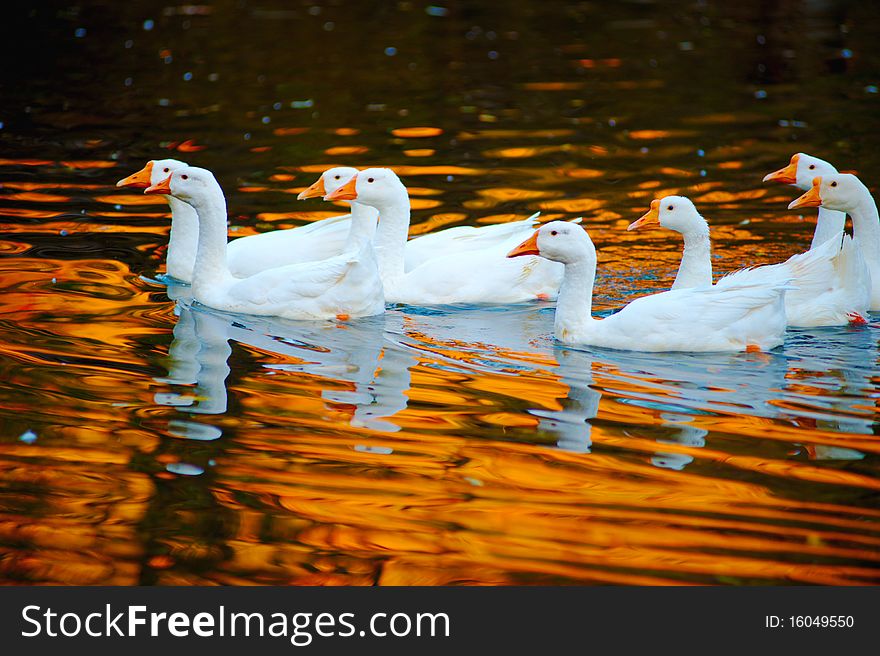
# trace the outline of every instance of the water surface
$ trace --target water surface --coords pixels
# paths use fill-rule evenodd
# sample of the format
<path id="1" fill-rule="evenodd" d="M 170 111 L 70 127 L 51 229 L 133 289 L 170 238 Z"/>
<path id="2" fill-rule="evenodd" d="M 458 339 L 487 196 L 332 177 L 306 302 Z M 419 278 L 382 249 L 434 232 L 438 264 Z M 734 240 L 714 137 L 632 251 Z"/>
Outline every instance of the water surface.
<path id="1" fill-rule="evenodd" d="M 161 284 L 169 222 L 165 201 L 113 186 L 151 158 L 174 157 L 213 169 L 228 195 L 231 236 L 293 227 L 344 209 L 294 197 L 330 165 L 393 166 L 413 193 L 413 236 L 438 228 L 515 220 L 540 210 L 544 219 L 582 217 L 600 251 L 595 309 L 604 313 L 641 294 L 669 287 L 681 248 L 671 233 L 624 231 L 656 197 L 677 192 L 691 197 L 712 225 L 715 272 L 781 260 L 808 247 L 815 217 L 785 210 L 796 191 L 759 182 L 800 149 L 857 172 L 873 190 L 880 171 L 876 123 L 880 69 L 880 19 L 863 3 L 471 3 L 309 3 L 217 1 L 194 5 L 58 2 L 9 12 L 0 96 L 0 581 L 15 584 L 835 584 L 880 584 L 880 442 L 877 437 L 880 372 L 877 325 L 790 331 L 784 346 L 768 354 L 711 355 L 645 354 L 562 347 L 552 340 L 552 304 L 455 308 L 392 307 L 385 316 L 342 323 L 299 323 L 226 315 L 193 305 L 186 287 Z"/>

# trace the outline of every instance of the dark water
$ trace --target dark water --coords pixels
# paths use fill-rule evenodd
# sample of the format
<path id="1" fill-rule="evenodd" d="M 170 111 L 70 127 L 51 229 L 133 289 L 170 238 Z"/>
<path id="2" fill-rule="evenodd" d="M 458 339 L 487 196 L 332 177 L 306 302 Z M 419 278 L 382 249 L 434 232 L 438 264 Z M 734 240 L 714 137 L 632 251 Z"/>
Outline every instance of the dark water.
<path id="1" fill-rule="evenodd" d="M 165 203 L 113 185 L 151 158 L 176 157 L 214 170 L 228 197 L 232 236 L 297 225 L 340 212 L 317 201 L 297 203 L 294 196 L 330 164 L 394 166 L 413 194 L 413 235 L 446 226 L 509 221 L 541 210 L 545 219 L 583 217 L 600 251 L 597 309 L 605 311 L 638 294 L 668 286 L 678 264 L 679 244 L 671 234 L 623 230 L 656 197 L 678 192 L 691 197 L 713 226 L 716 272 L 783 259 L 808 247 L 815 219 L 784 210 L 796 191 L 759 182 L 800 149 L 857 172 L 873 191 L 879 177 L 880 17 L 876 3 L 810 2 L 437 3 L 214 2 L 179 6 L 139 2 L 49 3 L 4 11 L 0 97 L 0 580 L 9 583 L 149 584 L 880 583 L 880 442 L 878 438 L 878 327 L 790 330 L 785 346 L 770 354 L 662 355 L 561 348 L 551 340 L 551 304 L 498 308 L 395 308 L 382 317 L 340 324 L 298 324 L 229 316 L 190 306 L 186 289 L 159 285 L 169 224 Z"/>

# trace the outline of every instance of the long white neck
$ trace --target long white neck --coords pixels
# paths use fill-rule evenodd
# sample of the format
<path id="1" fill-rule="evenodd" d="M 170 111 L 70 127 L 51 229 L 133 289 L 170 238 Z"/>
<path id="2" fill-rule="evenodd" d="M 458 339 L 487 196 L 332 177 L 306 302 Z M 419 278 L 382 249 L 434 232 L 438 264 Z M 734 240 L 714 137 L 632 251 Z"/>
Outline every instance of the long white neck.
<path id="1" fill-rule="evenodd" d="M 863 188 L 858 204 L 849 212 L 853 222 L 853 230 L 862 251 L 863 257 L 871 272 L 872 282 L 874 287 L 873 296 L 878 297 L 877 287 L 880 287 L 880 218 L 877 206 L 873 198 L 867 188 Z"/>
<path id="2" fill-rule="evenodd" d="M 384 281 L 404 276 L 404 250 L 408 235 L 410 219 L 410 202 L 406 190 L 401 186 L 399 192 L 390 200 L 380 206 L 376 206 L 381 217 L 375 234 L 374 245 L 380 274 Z M 352 203 L 353 208 L 358 203 Z"/>
<path id="3" fill-rule="evenodd" d="M 684 244 L 682 257 L 679 269 L 671 289 L 704 287 L 712 284 L 711 246 L 708 226 L 703 222 L 698 226 L 694 227 L 682 233 Z"/>
<path id="4" fill-rule="evenodd" d="M 351 203 L 351 224 L 346 243 L 346 247 L 350 249 L 358 249 L 366 243 L 372 240 L 377 230 L 377 226 L 378 210 L 372 207 L 358 203 Z"/>
<path id="5" fill-rule="evenodd" d="M 816 248 L 825 243 L 834 236 L 840 236 L 843 232 L 845 226 L 846 214 L 843 212 L 822 207 L 818 209 L 818 218 L 814 234 L 811 245 L 811 250 Z"/>
<path id="6" fill-rule="evenodd" d="M 581 334 L 594 320 L 591 315 L 592 297 L 596 271 L 596 262 L 594 258 L 565 264 L 563 279 L 561 284 L 557 302 L 554 323 L 555 334 L 562 342 L 571 341 L 574 336 Z"/>
<path id="7" fill-rule="evenodd" d="M 206 291 L 231 277 L 226 260 L 227 238 L 227 217 L 226 202 L 219 185 L 213 192 L 191 202 L 198 215 L 199 227 L 198 245 L 193 272 L 193 295 L 198 298 Z"/>
<path id="8" fill-rule="evenodd" d="M 191 282 L 199 237 L 199 221 L 195 209 L 186 203 L 172 196 L 166 196 L 171 210 L 172 218 L 169 242 L 166 258 L 166 273 L 179 281 Z"/>

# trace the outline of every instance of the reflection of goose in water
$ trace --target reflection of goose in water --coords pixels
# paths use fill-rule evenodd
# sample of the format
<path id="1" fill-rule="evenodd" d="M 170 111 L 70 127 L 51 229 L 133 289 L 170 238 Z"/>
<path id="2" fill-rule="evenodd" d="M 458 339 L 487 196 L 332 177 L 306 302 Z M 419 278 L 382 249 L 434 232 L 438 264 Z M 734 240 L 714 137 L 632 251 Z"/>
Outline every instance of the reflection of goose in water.
<path id="1" fill-rule="evenodd" d="M 874 350 L 876 337 L 865 329 L 821 328 L 821 341 L 797 332 L 790 336 L 783 353 L 770 355 L 678 354 L 674 357 L 605 351 L 593 353 L 595 385 L 616 402 L 657 411 L 667 427 L 675 430 L 657 441 L 703 447 L 706 430 L 689 424 L 695 415 L 743 416 L 785 420 L 835 432 L 872 434 L 872 413 L 864 410 L 864 399 L 870 388 L 871 363 L 863 357 L 867 349 Z M 863 454 L 854 449 L 820 444 L 800 446 L 807 458 L 817 460 L 862 458 Z M 656 465 L 679 469 L 693 460 L 690 456 L 664 454 L 653 460 Z"/>
<path id="2" fill-rule="evenodd" d="M 786 412 L 797 416 L 801 423 L 810 422 L 815 428 L 844 434 L 874 435 L 877 411 L 872 409 L 869 399 L 874 393 L 873 373 L 878 361 L 877 352 L 878 331 L 872 326 L 857 328 L 832 328 L 813 331 L 798 331 L 789 338 L 787 384 L 783 386 L 781 397 L 786 404 Z M 815 460 L 850 460 L 863 458 L 864 454 L 853 449 L 823 445 L 805 447 L 805 456 Z"/>
<path id="3" fill-rule="evenodd" d="M 422 360 L 451 371 L 531 376 L 542 370 L 551 372 L 567 393 L 559 400 L 561 411 L 534 404 L 527 412 L 540 419 L 536 431 L 554 435 L 558 447 L 585 453 L 591 449 L 591 421 L 596 415 L 603 392 L 614 402 L 638 407 L 670 417 L 663 440 L 690 446 L 702 446 L 706 431 L 690 424 L 690 418 L 702 414 L 778 418 L 793 414 L 777 401 L 785 394 L 786 375 L 791 357 L 788 353 L 765 355 L 739 354 L 651 354 L 561 346 L 547 336 L 552 330 L 552 308 L 531 305 L 490 308 L 432 309 L 408 308 L 402 329 L 388 336 L 403 348 L 422 354 Z M 680 469 L 691 461 L 690 456 L 670 455 L 660 449 L 654 464 Z M 539 378 L 531 384 L 543 386 Z"/>
<path id="4" fill-rule="evenodd" d="M 591 446 L 591 420 L 598 415 L 600 399 L 603 393 L 613 402 L 641 407 L 657 413 L 662 420 L 661 435 L 651 435 L 660 444 L 675 444 L 691 447 L 705 447 L 708 430 L 692 423 L 698 415 L 743 416 L 804 420 L 800 407 L 793 409 L 785 401 L 802 403 L 816 399 L 786 389 L 786 379 L 794 362 L 810 362 L 815 369 L 820 365 L 801 344 L 793 344 L 784 355 L 765 356 L 714 354 L 652 355 L 602 350 L 581 350 L 559 347 L 552 352 L 559 364 L 559 381 L 569 388 L 567 396 L 560 400 L 562 410 L 531 409 L 530 413 L 540 418 L 537 430 L 556 434 L 559 448 L 588 452 Z M 837 387 L 828 404 L 836 408 L 821 423 L 835 422 L 834 431 L 859 420 L 840 412 L 842 404 L 858 404 L 868 383 L 869 363 L 862 366 L 864 375 L 853 375 L 850 391 L 835 377 Z M 860 459 L 863 454 L 850 448 L 814 444 L 801 447 L 802 452 L 811 459 Z M 651 464 L 668 469 L 682 470 L 695 459 L 692 455 L 664 451 L 661 446 L 651 458 Z M 840 362 L 865 351 L 856 344 L 849 353 L 846 348 L 836 352 L 823 368 L 835 367 L 852 372 Z M 810 382 L 822 380 L 824 374 L 820 374 Z M 863 426 L 861 432 L 871 433 Z"/>
<path id="5" fill-rule="evenodd" d="M 560 449 L 589 454 L 592 443 L 591 436 L 592 427 L 589 420 L 595 418 L 598 412 L 601 392 L 593 387 L 592 369 L 593 357 L 589 352 L 565 347 L 556 347 L 554 354 L 559 365 L 557 372 L 561 383 L 568 386 L 569 391 L 566 397 L 559 400 L 563 410 L 530 409 L 530 414 L 539 417 L 538 431 L 552 434 L 557 437 L 557 445 Z"/>
<path id="6" fill-rule="evenodd" d="M 351 424 L 375 430 L 390 432 L 398 431 L 400 427 L 384 419 L 390 418 L 407 407 L 408 397 L 406 393 L 410 387 L 410 369 L 416 362 L 412 355 L 386 340 L 383 335 L 384 344 L 378 369 L 374 368 L 374 374 L 366 388 L 369 402 L 357 405 Z M 397 331 L 403 320 L 403 315 L 387 313 L 382 317 L 374 319 L 378 324 L 380 318 L 385 332 Z"/>
<path id="7" fill-rule="evenodd" d="M 227 330 L 228 324 L 226 320 L 213 314 L 196 310 L 179 300 L 175 309 L 178 319 L 173 331 L 174 338 L 169 348 L 167 363 L 168 375 L 155 381 L 179 385 L 196 385 L 192 395 L 157 393 L 154 397 L 155 402 L 161 405 L 172 405 L 185 412 L 217 415 L 226 413 L 227 407 L 226 379 L 230 373 L 228 359 L 232 351 Z M 171 422 L 169 426 L 173 433 L 193 439 L 204 439 L 205 425 L 177 420 Z M 214 438 L 219 437 L 221 433 L 217 430 Z"/>
<path id="8" fill-rule="evenodd" d="M 528 412 L 539 419 L 538 430 L 553 435 L 559 447 L 587 453 L 591 446 L 591 420 L 596 416 L 601 393 L 613 403 L 635 406 L 669 417 L 665 440 L 696 447 L 704 432 L 687 421 L 696 415 L 767 418 L 835 432 L 871 435 L 875 417 L 864 401 L 871 389 L 871 364 L 863 355 L 876 351 L 876 331 L 872 328 L 833 328 L 791 332 L 782 351 L 771 355 L 737 354 L 646 354 L 553 345 L 552 337 L 552 307 L 533 305 L 457 308 L 406 308 L 343 325 L 302 323 L 238 317 L 182 307 L 171 353 L 167 382 L 199 385 L 196 399 L 170 395 L 159 401 L 171 405 L 192 404 L 183 411 L 225 412 L 225 358 L 229 351 L 228 339 L 295 359 L 294 363 L 263 363 L 264 368 L 299 372 L 349 384 L 348 390 L 328 384 L 320 394 L 327 402 L 352 406 L 351 426 L 380 431 L 399 429 L 389 418 L 406 408 L 411 368 L 414 364 L 468 374 L 536 378 L 518 390 L 527 390 L 551 372 L 568 391 L 561 400 L 561 411 L 534 402 Z M 863 454 L 847 445 L 805 444 L 796 455 L 817 460 L 861 458 Z M 690 456 L 668 455 L 660 448 L 653 464 L 670 468 L 687 466 Z M 209 358 L 206 371 L 213 372 L 214 386 L 209 385 L 198 358 Z M 225 332 L 205 325 L 212 316 L 225 324 Z M 203 334 L 211 335 L 216 344 L 214 351 L 205 349 Z M 520 394 L 513 386 L 504 394 Z"/>
<path id="9" fill-rule="evenodd" d="M 560 400 L 563 410 L 532 409 L 530 413 L 541 418 L 537 430 L 556 434 L 558 448 L 586 453 L 590 453 L 592 421 L 599 413 L 599 402 L 604 392 L 612 402 L 642 407 L 655 413 L 664 423 L 647 431 L 650 435 L 637 431 L 632 436 L 656 440 L 658 444 L 704 447 L 708 431 L 692 424 L 695 415 L 728 413 L 771 416 L 780 414 L 768 401 L 777 397 L 786 372 L 784 358 L 759 359 L 748 356 L 721 354 L 670 355 L 666 354 L 634 354 L 625 352 L 557 347 L 553 353 L 558 363 L 559 381 L 569 388 L 567 396 Z M 649 461 L 655 466 L 680 471 L 694 460 L 693 455 L 664 451 L 660 445 Z M 725 387 L 719 386 L 719 381 L 728 381 Z"/>
<path id="10" fill-rule="evenodd" d="M 397 431 L 399 427 L 385 419 L 406 408 L 410 381 L 409 368 L 414 362 L 411 356 L 385 342 L 384 335 L 390 324 L 398 323 L 401 318 L 388 314 L 351 321 L 342 327 L 332 324 L 266 326 L 264 321 L 260 327 L 280 339 L 267 338 L 268 344 L 256 344 L 244 334 L 234 336 L 236 340 L 304 360 L 298 363 L 266 364 L 265 367 L 281 371 L 295 371 L 354 384 L 354 390 L 327 389 L 322 391 L 322 398 L 334 403 L 354 405 L 355 409 L 350 422 L 352 426 L 388 432 Z"/>
<path id="11" fill-rule="evenodd" d="M 721 414 L 746 415 L 769 418 L 779 416 L 780 408 L 770 402 L 778 398 L 780 389 L 784 386 L 787 363 L 786 358 L 779 354 L 677 354 L 673 357 L 663 356 L 642 357 L 624 352 L 603 352 L 601 361 L 609 366 L 603 368 L 604 386 L 616 395 L 622 390 L 620 402 L 657 411 L 685 414 Z"/>
<path id="12" fill-rule="evenodd" d="M 592 427 L 590 420 L 597 416 L 602 393 L 594 382 L 592 370 L 594 362 L 603 358 L 587 351 L 557 346 L 554 352 L 558 365 L 559 381 L 570 388 L 567 396 L 559 401 L 563 410 L 532 409 L 528 412 L 540 418 L 537 430 L 557 435 L 557 446 L 562 449 L 583 453 L 590 453 Z M 677 444 L 696 447 L 703 447 L 708 431 L 691 425 L 692 416 L 673 413 L 661 413 L 661 417 L 668 421 L 663 425 L 671 429 L 661 438 L 657 438 L 658 443 Z M 680 470 L 693 461 L 693 456 L 677 453 L 668 453 L 659 451 L 650 460 L 657 467 Z"/>
<path id="13" fill-rule="evenodd" d="M 495 371 L 498 367 L 497 358 L 501 358 L 505 367 L 514 364 L 520 355 L 546 354 L 550 341 L 547 336 L 552 330 L 553 306 L 538 306 L 534 304 L 517 305 L 481 306 L 406 307 L 399 311 L 388 311 L 389 315 L 398 314 L 402 318 L 395 324 L 388 324 L 389 338 L 401 347 L 435 355 L 446 354 L 447 358 L 465 360 L 477 366 L 487 361 Z M 452 354 L 453 350 L 461 352 Z"/>
<path id="14" fill-rule="evenodd" d="M 181 411 L 205 414 L 224 414 L 227 409 L 226 379 L 230 371 L 227 362 L 232 350 L 230 340 L 293 359 L 295 363 L 263 363 L 267 370 L 299 372 L 332 381 L 353 384 L 354 390 L 323 389 L 320 396 L 330 402 L 355 406 L 351 425 L 391 432 L 399 427 L 381 418 L 392 416 L 406 407 L 409 382 L 408 368 L 413 362 L 410 356 L 384 343 L 385 317 L 381 316 L 361 319 L 342 325 L 326 322 L 291 322 L 226 314 L 188 305 L 184 290 L 170 286 L 168 295 L 179 299 L 175 311 L 179 318 L 174 328 L 174 339 L 169 349 L 168 375 L 156 381 L 181 385 L 196 385 L 193 395 L 160 393 L 155 396 L 157 404 L 177 406 Z M 205 432 L 205 425 L 173 420 L 170 427 L 175 433 Z"/>
<path id="15" fill-rule="evenodd" d="M 553 316 L 552 307 L 531 304 L 493 307 L 429 308 L 407 308 L 407 314 L 399 329 L 389 336 L 402 348 L 420 353 L 434 366 L 470 374 L 485 372 L 516 377 L 521 373 L 528 374 L 537 369 L 550 369 L 561 384 L 568 387 L 567 397 L 560 400 L 562 411 L 535 407 L 527 411 L 539 419 L 536 431 L 554 436 L 559 448 L 588 454 L 591 446 L 589 419 L 595 417 L 601 393 L 590 386 L 592 357 L 589 352 L 569 347 L 555 346 L 548 336 L 552 329 Z"/>
<path id="16" fill-rule="evenodd" d="M 691 447 L 705 447 L 705 437 L 709 434 L 707 430 L 691 425 L 692 416 L 669 413 L 662 413 L 661 417 L 667 422 L 662 425 L 672 430 L 665 436 L 656 440 L 659 444 L 673 444 Z M 694 460 L 693 456 L 681 453 L 656 452 L 651 458 L 651 463 L 658 467 L 680 471 Z"/>
<path id="17" fill-rule="evenodd" d="M 226 328 L 227 322 L 217 315 L 192 309 L 190 305 L 189 288 L 178 284 L 171 284 L 167 289 L 168 296 L 177 301 L 173 312 L 179 317 L 173 329 L 173 338 L 167 359 L 168 375 L 155 381 L 179 385 L 196 385 L 193 395 L 181 395 L 158 392 L 154 397 L 156 404 L 178 406 L 182 411 L 204 414 L 224 414 L 227 408 L 227 395 L 225 383 L 230 371 L 227 362 L 231 353 Z M 215 439 L 221 435 L 220 429 L 202 424 L 173 419 L 169 426 L 173 434 L 193 439 Z"/>

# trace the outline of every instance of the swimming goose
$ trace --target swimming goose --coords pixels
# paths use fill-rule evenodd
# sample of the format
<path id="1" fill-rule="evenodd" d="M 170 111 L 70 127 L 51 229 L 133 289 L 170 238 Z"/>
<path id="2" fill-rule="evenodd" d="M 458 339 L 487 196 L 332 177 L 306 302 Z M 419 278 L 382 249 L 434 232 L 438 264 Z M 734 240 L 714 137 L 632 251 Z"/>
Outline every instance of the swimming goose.
<path id="1" fill-rule="evenodd" d="M 166 196 L 172 216 L 168 248 L 166 255 L 166 275 L 180 282 L 190 283 L 192 278 L 192 269 L 198 242 L 198 220 L 195 210 L 188 204 L 172 196 Z M 144 189 L 160 182 L 169 176 L 173 170 L 187 166 L 184 162 L 172 158 L 162 160 L 151 160 L 140 170 L 117 182 L 116 186 Z"/>
<path id="2" fill-rule="evenodd" d="M 473 251 L 497 248 L 509 248 L 510 244 L 519 242 L 533 230 L 541 213 L 537 212 L 525 220 L 477 227 L 469 226 L 457 226 L 415 237 L 404 242 L 404 271 L 410 271 L 430 259 L 460 254 L 465 251 Z M 299 194 L 298 199 L 326 196 L 350 180 L 357 170 L 347 168 L 347 174 L 341 178 L 337 175 L 325 181 L 326 173 L 310 187 Z M 379 238 L 384 240 L 392 237 L 390 232 L 379 230 Z"/>
<path id="3" fill-rule="evenodd" d="M 789 164 L 785 167 L 769 174 L 762 178 L 764 182 L 775 182 L 794 185 L 803 191 L 811 189 L 813 178 L 818 176 L 836 174 L 838 170 L 827 161 L 804 153 L 797 153 L 792 156 Z M 811 249 L 820 246 L 833 236 L 837 236 L 844 232 L 846 213 L 820 207 L 818 213 L 818 218 L 811 245 Z"/>
<path id="4" fill-rule="evenodd" d="M 288 264 L 326 259 L 342 252 L 350 227 L 350 214 L 332 217 L 294 228 L 273 231 L 236 239 L 227 244 L 227 258 L 230 271 L 235 277 L 246 277 L 267 269 Z M 191 283 L 198 242 L 198 220 L 194 209 L 186 203 L 172 196 L 167 196 L 173 217 L 166 260 L 166 274 L 179 282 Z M 174 159 L 150 160 L 143 169 L 119 181 L 116 186 L 142 188 L 158 184 L 174 171 L 186 167 L 186 163 Z M 358 170 L 348 167 L 336 167 L 325 172 L 321 177 L 328 179 L 328 188 L 335 188 L 330 180 L 338 180 L 340 185 Z"/>
<path id="5" fill-rule="evenodd" d="M 843 235 L 842 230 L 817 248 L 794 256 L 782 263 L 745 269 L 729 274 L 718 281 L 717 286 L 750 283 L 771 283 L 775 281 L 791 280 L 793 289 L 786 293 L 785 304 L 788 325 L 799 327 L 843 325 L 853 321 L 861 323 L 868 308 L 869 297 L 858 271 L 863 262 L 857 246 L 849 236 Z M 681 233 L 684 241 L 682 260 L 672 289 L 712 286 L 712 271 L 709 227 L 690 199 L 680 196 L 668 196 L 652 201 L 650 210 L 638 220 L 629 225 L 628 230 L 649 226 L 659 226 Z"/>
<path id="6" fill-rule="evenodd" d="M 731 284 L 723 287 L 711 286 L 666 291 L 637 299 L 609 317 L 599 320 L 590 316 L 597 261 L 595 247 L 585 229 L 567 222 L 555 221 L 546 224 L 507 255 L 512 258 L 527 255 L 538 255 L 564 264 L 564 274 L 555 313 L 554 327 L 556 337 L 560 342 L 636 351 L 680 351 L 693 352 L 767 350 L 782 344 L 785 327 L 784 297 L 788 281 L 776 281 L 770 284 Z"/>
<path id="7" fill-rule="evenodd" d="M 405 247 L 410 219 L 410 202 L 406 188 L 394 172 L 386 168 L 371 168 L 359 172 L 346 184 L 326 196 L 324 200 L 347 200 L 376 208 L 380 217 L 374 240 L 374 246 L 387 302 L 417 305 L 430 305 L 466 303 L 515 303 L 540 298 L 556 297 L 563 267 L 531 257 L 524 261 L 511 261 L 505 258 L 506 252 L 520 237 L 521 228 L 483 248 L 468 249 L 466 238 L 456 250 L 456 237 L 450 237 L 447 251 L 423 261 L 407 270 Z"/>
<path id="8" fill-rule="evenodd" d="M 880 220 L 876 203 L 867 187 L 854 174 L 832 174 L 813 178 L 811 189 L 789 205 L 789 209 L 797 209 L 805 207 L 822 207 L 848 213 L 852 220 L 854 237 L 870 275 L 870 283 L 869 287 L 870 301 L 869 309 L 873 311 L 880 310 Z"/>
<path id="9" fill-rule="evenodd" d="M 353 224 L 343 253 L 322 261 L 291 264 L 262 271 L 245 278 L 235 278 L 227 265 L 226 204 L 222 190 L 211 172 L 198 167 L 184 167 L 176 170 L 163 181 L 146 189 L 145 194 L 168 194 L 191 205 L 198 215 L 198 245 L 193 272 L 192 293 L 195 299 L 206 306 L 230 312 L 283 317 L 289 319 L 343 319 L 380 314 L 385 310 L 382 286 L 370 239 L 373 229 L 368 215 L 362 214 Z"/>

